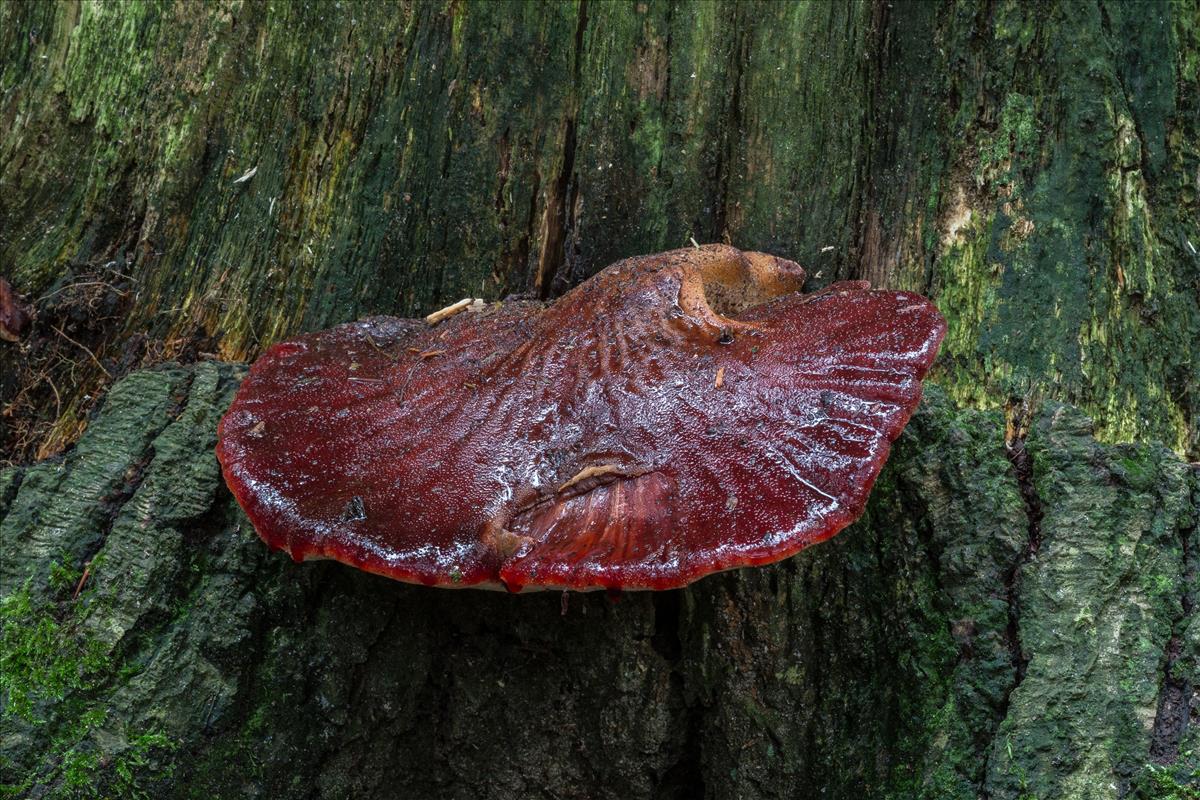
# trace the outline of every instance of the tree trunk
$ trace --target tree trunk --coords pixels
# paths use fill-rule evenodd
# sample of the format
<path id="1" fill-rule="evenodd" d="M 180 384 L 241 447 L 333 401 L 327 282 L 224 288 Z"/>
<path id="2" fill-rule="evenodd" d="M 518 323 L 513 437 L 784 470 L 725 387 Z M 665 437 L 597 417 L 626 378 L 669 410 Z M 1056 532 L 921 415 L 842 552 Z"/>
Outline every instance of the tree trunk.
<path id="1" fill-rule="evenodd" d="M 0 599 L 0 780 L 9 796 L 555 797 L 1108 798 L 1196 797 L 1200 787 L 1200 641 L 1196 459 L 1200 436 L 1200 8 L 1194 3 L 897 3 L 853 3 L 140 3 L 0 4 L 0 268 L 36 314 L 21 343 L 1 343 Z M 293 565 L 263 547 L 222 485 L 211 447 L 246 360 L 280 337 L 371 313 L 423 313 L 462 296 L 557 295 L 615 259 L 685 245 L 692 239 L 776 252 L 804 263 L 815 286 L 846 277 L 930 294 L 951 325 L 926 401 L 897 445 L 863 520 L 832 541 L 775 566 L 715 576 L 685 590 L 648 594 L 515 597 L 406 587 L 334 564 Z"/>
<path id="2" fill-rule="evenodd" d="M 714 576 L 682 591 L 630 594 L 613 603 L 601 594 L 517 596 L 408 587 L 336 564 L 297 564 L 264 548 L 222 484 L 214 455 L 215 423 L 236 390 L 240 367 L 211 364 L 136 372 L 115 386 L 77 447 L 66 458 L 0 473 L 5 692 L 4 779 L 15 795 L 149 797 L 771 797 L 1114 798 L 1194 779 L 1200 742 L 1194 688 L 1200 681 L 1200 615 L 1194 610 L 1198 541 L 1189 467 L 1161 446 L 1098 444 L 1079 411 L 1047 403 L 1011 457 L 1000 413 L 957 410 L 935 386 L 898 444 L 862 520 L 830 542 L 777 565 Z"/>

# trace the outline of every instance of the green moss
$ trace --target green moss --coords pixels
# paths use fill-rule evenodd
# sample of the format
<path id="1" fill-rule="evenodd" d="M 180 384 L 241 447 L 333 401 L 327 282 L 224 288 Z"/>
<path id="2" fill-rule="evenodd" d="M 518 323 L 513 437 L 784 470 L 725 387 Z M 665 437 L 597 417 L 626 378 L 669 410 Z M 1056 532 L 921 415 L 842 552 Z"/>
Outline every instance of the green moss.
<path id="1" fill-rule="evenodd" d="M 64 609 L 34 606 L 27 584 L 19 590 L 0 599 L 0 693 L 3 697 L 5 715 L 14 715 L 30 723 L 42 722 L 41 709 L 44 703 L 61 701 L 72 692 L 93 687 L 97 675 L 105 673 L 109 665 L 107 650 L 102 643 L 78 634 L 78 622 L 83 613 L 79 604 L 64 605 Z M 55 564 L 50 574 L 60 577 L 54 584 L 72 586 L 78 575 Z"/>
<path id="2" fill-rule="evenodd" d="M 154 787 L 158 782 L 169 778 L 175 769 L 171 764 L 163 760 L 176 746 L 169 738 L 159 733 L 142 733 L 127 738 L 125 747 L 116 753 L 103 751 L 86 739 L 105 722 L 104 714 L 85 712 L 61 739 L 54 740 L 53 749 L 53 767 L 47 771 L 27 776 L 24 782 L 0 785 L 0 798 L 23 798 L 34 785 L 46 787 L 37 795 L 48 800 L 146 800 L 157 797 Z"/>
<path id="3" fill-rule="evenodd" d="M 776 251 L 804 262 L 814 285 L 857 277 L 932 293 L 951 319 L 949 380 L 955 397 L 987 408 L 1037 389 L 1087 409 L 1107 440 L 1162 438 L 1183 452 L 1198 447 L 1200 366 L 1187 356 L 1200 328 L 1194 293 L 1197 141 L 1197 18 L 1188 2 L 1127 4 L 1097 0 L 1045 9 L 1019 2 L 918 4 L 880 21 L 872 3 L 604 3 L 360 3 L 331 15 L 318 3 L 212 3 L 196 14 L 167 3 L 5 4 L 0 11 L 0 115 L 15 122 L 0 141 L 0 196 L 0 261 L 25 291 L 37 293 L 77 263 L 126 257 L 140 289 L 126 330 L 185 337 L 200 329 L 219 340 L 223 356 L 244 357 L 289 334 L 375 312 L 416 315 L 464 295 L 494 297 L 531 288 L 542 265 L 557 269 L 557 291 L 620 257 L 686 244 L 689 237 Z M 963 189 L 973 220 L 955 237 L 942 228 Z"/>
<path id="4" fill-rule="evenodd" d="M 1007 166 L 1010 170 L 1014 165 L 1026 164 L 1035 156 L 1040 144 L 1040 130 L 1034 111 L 1033 98 L 1014 92 L 1006 96 L 1000 113 L 999 124 L 993 136 L 981 143 L 978 156 L 977 177 L 982 180 Z M 1008 170 L 996 177 L 1001 180 L 1008 178 Z"/>
<path id="5" fill-rule="evenodd" d="M 997 290 L 1004 265 L 993 259 L 993 217 L 968 206 L 965 199 L 960 197 L 958 210 L 954 212 L 957 221 L 944 255 L 939 262 L 937 304 L 947 321 L 947 333 L 935 374 L 957 403 L 986 408 L 999 406 L 1004 401 L 994 393 L 989 381 L 1003 378 L 1012 368 L 1008 365 L 993 359 L 979 360 L 978 345 L 980 333 L 994 317 Z"/>
<path id="6" fill-rule="evenodd" d="M 1150 730 L 1159 706 L 1164 654 L 1173 636 L 1172 621 L 1182 616 L 1181 590 L 1186 586 L 1181 535 L 1189 519 L 1191 502 L 1187 468 L 1160 446 L 1102 446 L 1092 437 L 1090 421 L 1075 409 L 1049 403 L 1039 414 L 1026 444 L 1034 465 L 1033 480 L 1043 510 L 1041 547 L 1020 566 L 1016 612 L 1021 648 L 1029 658 L 1024 680 L 1011 692 L 998 746 L 992 750 L 986 787 L 991 797 L 1030 794 L 1043 798 L 1118 798 L 1122 792 L 1104 775 L 1134 775 L 1150 756 Z"/>
<path id="7" fill-rule="evenodd" d="M 39 763 L 22 765 L 0 761 L 7 782 L 0 785 L 0 797 L 23 797 L 34 786 L 42 787 L 41 798 L 147 798 L 153 796 L 147 786 L 170 775 L 172 766 L 155 758 L 175 746 L 164 734 L 153 731 L 112 730 L 103 688 L 111 679 L 128 680 L 130 669 L 115 662 L 107 644 L 87 634 L 81 622 L 94 609 L 64 591 L 76 585 L 81 574 L 55 563 L 50 568 L 52 592 L 63 599 L 40 604 L 33 599 L 28 583 L 0 600 L 0 697 L 4 727 L 12 730 L 27 727 L 30 735 L 44 737 L 47 743 Z M 98 736 L 107 743 L 100 747 Z"/>
<path id="8" fill-rule="evenodd" d="M 1193 770 L 1190 775 L 1181 775 L 1171 766 L 1147 763 L 1139 777 L 1138 797 L 1147 800 L 1200 800 L 1200 770 Z M 1182 757 L 1188 760 L 1193 754 L 1185 752 Z"/>
<path id="9" fill-rule="evenodd" d="M 69 556 L 63 555 L 58 559 L 51 563 L 49 568 L 48 579 L 49 588 L 53 594 L 61 596 L 78 585 L 83 572 L 63 565 L 69 560 Z M 0 618 L 4 614 L 0 612 Z"/>
<path id="10" fill-rule="evenodd" d="M 1194 173 L 1197 116 L 1185 112 L 1198 87 L 1172 74 L 1172 47 L 1184 61 L 1193 56 L 1195 15 L 1179 5 L 1133 6 L 1117 3 L 1075 6 L 1072 14 L 1048 19 L 1022 3 L 1000 3 L 991 19 L 997 46 L 991 63 L 1039 64 L 1038 70 L 1017 69 L 975 84 L 971 73 L 951 77 L 965 106 L 956 122 L 966 143 L 962 162 L 971 175 L 952 174 L 942 210 L 942 246 L 933 263 L 934 293 L 950 324 L 941 374 L 957 400 L 991 408 L 1012 396 L 1046 395 L 1077 404 L 1095 418 L 1100 439 L 1111 442 L 1160 439 L 1182 453 L 1196 448 L 1197 406 L 1186 388 L 1200 373 L 1187 355 L 1200 329 L 1200 315 L 1185 287 L 1191 284 L 1195 254 L 1186 251 L 1196 210 L 1196 190 L 1178 177 Z"/>

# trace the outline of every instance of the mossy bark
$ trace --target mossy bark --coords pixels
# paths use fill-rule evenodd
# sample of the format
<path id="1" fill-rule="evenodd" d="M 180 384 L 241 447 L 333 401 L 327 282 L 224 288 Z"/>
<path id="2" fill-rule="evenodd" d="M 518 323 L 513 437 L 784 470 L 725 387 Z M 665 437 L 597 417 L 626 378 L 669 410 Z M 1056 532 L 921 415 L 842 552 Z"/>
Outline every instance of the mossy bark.
<path id="1" fill-rule="evenodd" d="M 597 3 L 248 3 L 7 3 L 0 8 L 0 270 L 33 300 L 63 289 L 90 267 L 127 275 L 119 318 L 80 340 L 106 365 L 48 366 L 59 397 L 36 370 L 39 387 L 0 386 L 6 403 L 42 404 L 61 424 L 43 433 L 63 445 L 80 429 L 89 401 L 124 363 L 179 355 L 197 335 L 226 358 L 246 358 L 286 334 L 378 312 L 411 316 L 468 295 L 492 298 L 527 290 L 551 296 L 618 258 L 686 245 L 692 238 L 778 252 L 808 265 L 816 283 L 856 277 L 931 294 L 951 322 L 939 376 L 956 399 L 984 409 L 1042 394 L 1079 405 L 1095 418 L 1105 441 L 1160 439 L 1179 452 L 1200 453 L 1200 309 L 1200 10 L 1193 2 L 933 3 Z M 69 336 L 80 321 L 63 318 L 57 329 Z"/>
<path id="2" fill-rule="evenodd" d="M 263 546 L 223 485 L 213 451 L 216 425 L 244 369 L 213 363 L 136 372 L 116 385 L 77 447 L 63 458 L 0 473 L 0 574 L 3 782 L 12 797 L 581 797 L 1082 798 L 1158 797 L 1173 784 L 1184 798 L 1200 790 L 1196 572 L 1195 473 L 1162 446 L 1098 444 L 1085 417 L 1068 407 L 1048 403 L 1034 419 L 1014 466 L 1001 413 L 958 409 L 934 386 L 895 449 L 862 520 L 830 542 L 777 565 L 710 577 L 684 590 L 659 593 L 517 596 L 405 586 L 332 563 L 296 564 Z"/>
<path id="3" fill-rule="evenodd" d="M 23 345 L 0 344 L 0 401 L 5 412 L 36 419 L 35 438 L 2 430 L 3 462 L 70 448 L 52 459 L 0 469 L 0 785 L 16 797 L 467 797 L 1194 798 L 1200 790 L 1197 475 L 1185 461 L 1200 452 L 1200 8 L 1191 2 L 952 3 L 587 3 L 0 3 L 0 267 L 39 315 Z M 437 592 L 392 583 L 333 564 L 293 565 L 263 547 L 223 487 L 212 451 L 215 428 L 245 368 L 237 364 L 279 337 L 372 313 L 420 313 L 462 296 L 555 295 L 617 258 L 688 244 L 691 238 L 777 252 L 805 263 L 815 284 L 859 277 L 932 295 L 951 323 L 932 387 L 880 480 L 865 518 L 831 542 L 773 567 L 715 576 L 683 591 L 604 598 Z"/>

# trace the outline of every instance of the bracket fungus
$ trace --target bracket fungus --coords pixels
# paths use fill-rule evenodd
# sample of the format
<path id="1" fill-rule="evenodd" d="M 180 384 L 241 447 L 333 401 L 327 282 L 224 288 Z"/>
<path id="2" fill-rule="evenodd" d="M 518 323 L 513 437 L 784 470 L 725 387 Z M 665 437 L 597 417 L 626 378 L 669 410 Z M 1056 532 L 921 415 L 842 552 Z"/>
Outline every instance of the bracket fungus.
<path id="1" fill-rule="evenodd" d="M 805 296 L 803 270 L 789 260 L 709 245 L 614 263 L 555 302 L 464 303 L 462 311 L 433 323 L 373 317 L 271 346 L 253 366 L 220 426 L 218 454 L 226 480 L 264 541 L 297 559 L 327 557 L 403 581 L 443 586 L 524 589 L 663 589 L 681 586 L 716 571 L 778 561 L 833 535 L 860 516 L 873 482 L 920 398 L 922 382 L 946 329 L 934 305 L 922 296 L 845 281 Z"/>
<path id="2" fill-rule="evenodd" d="M 23 306 L 15 292 L 5 278 L 0 277 L 0 340 L 14 342 L 19 341 L 30 321 L 30 315 Z"/>

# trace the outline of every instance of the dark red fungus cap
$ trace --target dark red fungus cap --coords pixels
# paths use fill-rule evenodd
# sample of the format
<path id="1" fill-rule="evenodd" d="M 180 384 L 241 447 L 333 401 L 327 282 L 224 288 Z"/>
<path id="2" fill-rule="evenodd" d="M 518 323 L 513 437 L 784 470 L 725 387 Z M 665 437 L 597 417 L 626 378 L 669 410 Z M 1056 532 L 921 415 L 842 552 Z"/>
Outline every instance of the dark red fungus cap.
<path id="1" fill-rule="evenodd" d="M 681 586 L 716 571 L 774 562 L 831 536 L 860 516 L 874 479 L 921 396 L 921 382 L 944 334 L 946 324 L 931 302 L 915 294 L 844 283 L 802 296 L 803 270 L 792 262 L 721 245 L 629 259 L 610 266 L 551 305 L 524 302 L 475 306 L 436 325 L 379 316 L 277 344 L 256 361 L 221 426 L 218 453 L 227 482 L 264 540 L 298 559 L 327 557 L 400 580 L 436 585 L 523 589 L 662 589 Z"/>
<path id="2" fill-rule="evenodd" d="M 20 302 L 16 294 L 6 279 L 0 276 L 0 340 L 14 342 L 19 340 L 30 320 L 30 316 Z"/>

